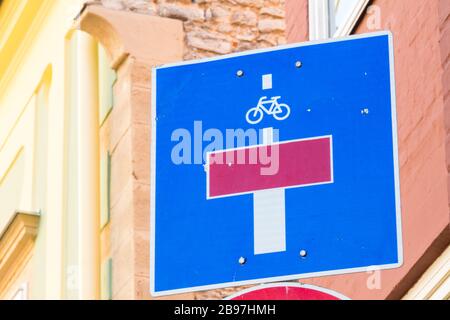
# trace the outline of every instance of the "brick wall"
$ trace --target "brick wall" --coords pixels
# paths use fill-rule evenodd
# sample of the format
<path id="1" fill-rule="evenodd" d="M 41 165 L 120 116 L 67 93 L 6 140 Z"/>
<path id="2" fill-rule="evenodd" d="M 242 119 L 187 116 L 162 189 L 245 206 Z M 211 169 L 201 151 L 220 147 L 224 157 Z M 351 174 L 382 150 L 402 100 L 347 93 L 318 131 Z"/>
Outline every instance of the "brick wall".
<path id="1" fill-rule="evenodd" d="M 443 93 L 444 105 L 446 128 L 447 162 L 447 166 L 449 173 L 450 171 L 450 100 L 450 1 L 444 0 L 440 0 L 439 5 L 439 26 L 440 36 L 441 58 L 443 69 L 442 82 L 443 80 Z M 450 194 L 449 196 L 449 206 L 450 204 Z M 449 175 L 449 183 L 450 181 L 450 173 Z"/>
<path id="2" fill-rule="evenodd" d="M 370 3 L 373 7 L 360 21 L 353 33 L 363 33 L 381 30 L 391 30 L 394 37 L 400 171 L 404 257 L 404 264 L 402 268 L 380 272 L 381 288 L 371 289 L 366 285 L 373 273 L 362 273 L 309 279 L 302 281 L 330 288 L 341 292 L 354 299 L 400 299 L 427 268 L 450 243 L 449 212 L 450 129 L 450 71 L 449 67 L 450 41 L 450 0 L 398 0 L 374 0 Z M 307 15 L 307 0 L 287 0 L 287 34 L 289 42 L 307 40 L 308 24 L 297 20 L 289 15 Z M 379 18 L 378 30 L 373 28 L 378 24 L 372 22 Z M 379 17 L 374 17 L 373 12 L 379 13 Z"/>
<path id="3" fill-rule="evenodd" d="M 386 287 L 393 286 L 386 298 L 396 299 L 402 297 L 406 292 L 444 250 L 450 244 L 450 227 L 448 171 L 450 145 L 447 139 L 450 126 L 446 119 L 448 112 L 444 99 L 448 100 L 448 87 L 443 81 L 444 76 L 450 71 L 444 66 L 442 54 L 444 49 L 449 54 L 449 42 L 443 41 L 444 14 L 448 18 L 450 3 L 444 0 L 430 0 L 402 1 L 376 0 L 371 3 L 379 8 L 382 29 L 390 29 L 394 35 L 396 71 L 398 126 L 403 228 L 405 262 L 402 269 L 385 272 Z M 356 33 L 370 32 L 370 16 L 366 16 L 357 28 Z M 447 31 L 450 26 L 447 22 Z"/>
<path id="4" fill-rule="evenodd" d="M 309 37 L 309 31 L 308 8 L 308 1 L 304 0 L 286 0 L 286 27 L 286 35 L 288 43 L 307 41 Z"/>
<path id="5" fill-rule="evenodd" d="M 185 59 L 192 59 L 264 47 L 268 47 L 285 43 L 285 0 L 96 0 L 108 8 L 119 10 L 125 10 L 145 14 L 171 18 L 183 21 L 186 37 Z"/>

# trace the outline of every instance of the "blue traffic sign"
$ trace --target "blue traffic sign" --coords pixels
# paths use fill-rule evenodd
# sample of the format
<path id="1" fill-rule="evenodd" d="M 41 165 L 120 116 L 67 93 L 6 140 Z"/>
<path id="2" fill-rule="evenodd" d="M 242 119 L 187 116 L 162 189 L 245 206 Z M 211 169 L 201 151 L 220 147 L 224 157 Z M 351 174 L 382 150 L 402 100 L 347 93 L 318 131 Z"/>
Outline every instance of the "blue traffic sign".
<path id="1" fill-rule="evenodd" d="M 151 292 L 153 296 L 250 284 L 399 267 L 402 263 L 401 223 L 393 49 L 392 34 L 383 32 L 317 42 L 297 44 L 163 66 L 153 69 L 153 84 L 151 174 L 151 243 L 150 262 Z"/>

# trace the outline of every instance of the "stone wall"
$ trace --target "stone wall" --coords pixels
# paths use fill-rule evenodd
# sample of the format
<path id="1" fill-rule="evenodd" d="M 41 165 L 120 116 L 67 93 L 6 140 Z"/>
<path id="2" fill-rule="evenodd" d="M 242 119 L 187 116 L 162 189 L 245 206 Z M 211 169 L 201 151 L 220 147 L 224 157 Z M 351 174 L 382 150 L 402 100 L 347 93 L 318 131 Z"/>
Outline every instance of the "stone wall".
<path id="1" fill-rule="evenodd" d="M 112 46 L 127 51 L 113 53 L 114 67 L 117 72 L 118 79 L 114 86 L 114 107 L 102 128 L 101 139 L 108 139 L 111 158 L 111 221 L 102 233 L 102 255 L 104 259 L 112 257 L 112 299 L 151 299 L 149 285 L 149 231 L 150 189 L 150 120 L 151 90 L 150 69 L 155 65 L 187 59 L 193 59 L 276 45 L 285 43 L 284 0 L 94 0 L 81 17 L 83 30 L 93 35 L 105 46 L 117 43 L 110 38 L 119 38 L 123 45 Z M 222 299 L 240 288 L 226 288 L 218 290 L 165 297 L 172 299 Z M 129 43 L 127 35 L 143 28 L 148 30 Z M 114 27 L 109 32 L 102 29 L 110 23 Z M 151 50 L 149 42 L 158 43 L 159 47 Z M 165 32 L 150 32 L 157 27 Z M 115 37 L 110 32 L 118 32 Z M 108 22 L 103 25 L 103 18 Z"/>
<path id="2" fill-rule="evenodd" d="M 206 57 L 264 47 L 269 47 L 286 43 L 285 30 L 285 0 L 95 0 L 108 8 L 118 10 L 125 10 L 145 14 L 171 18 L 183 21 L 186 37 L 186 47 L 184 56 L 185 60 Z"/>

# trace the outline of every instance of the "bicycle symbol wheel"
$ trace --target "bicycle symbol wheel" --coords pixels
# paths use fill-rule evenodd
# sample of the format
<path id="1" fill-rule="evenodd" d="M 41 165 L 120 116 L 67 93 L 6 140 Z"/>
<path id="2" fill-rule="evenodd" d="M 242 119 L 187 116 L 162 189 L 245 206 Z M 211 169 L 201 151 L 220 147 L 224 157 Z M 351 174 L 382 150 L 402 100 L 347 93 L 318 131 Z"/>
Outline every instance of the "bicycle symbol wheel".
<path id="1" fill-rule="evenodd" d="M 273 117 L 277 120 L 281 121 L 287 119 L 289 116 L 291 111 L 289 106 L 286 104 L 279 104 L 276 108 L 273 113 Z"/>
<path id="2" fill-rule="evenodd" d="M 246 115 L 246 119 L 249 124 L 258 124 L 262 120 L 264 116 L 263 112 L 260 108 L 256 107 L 254 107 L 249 110 Z"/>

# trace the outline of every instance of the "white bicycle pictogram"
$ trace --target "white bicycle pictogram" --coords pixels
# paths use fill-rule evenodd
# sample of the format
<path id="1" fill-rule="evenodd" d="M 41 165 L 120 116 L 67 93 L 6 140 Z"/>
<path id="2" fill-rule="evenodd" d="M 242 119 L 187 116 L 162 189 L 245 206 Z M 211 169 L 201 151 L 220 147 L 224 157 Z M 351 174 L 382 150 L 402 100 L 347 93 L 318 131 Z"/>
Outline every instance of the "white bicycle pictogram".
<path id="1" fill-rule="evenodd" d="M 248 110 L 246 115 L 246 119 L 249 124 L 257 124 L 262 121 L 265 112 L 268 115 L 272 115 L 275 119 L 281 121 L 286 119 L 289 117 L 291 110 L 288 104 L 280 103 L 278 101 L 282 96 L 277 96 L 270 98 L 272 99 L 267 99 L 267 95 L 260 98 L 257 106 Z M 270 104 L 269 108 L 265 107 Z"/>

